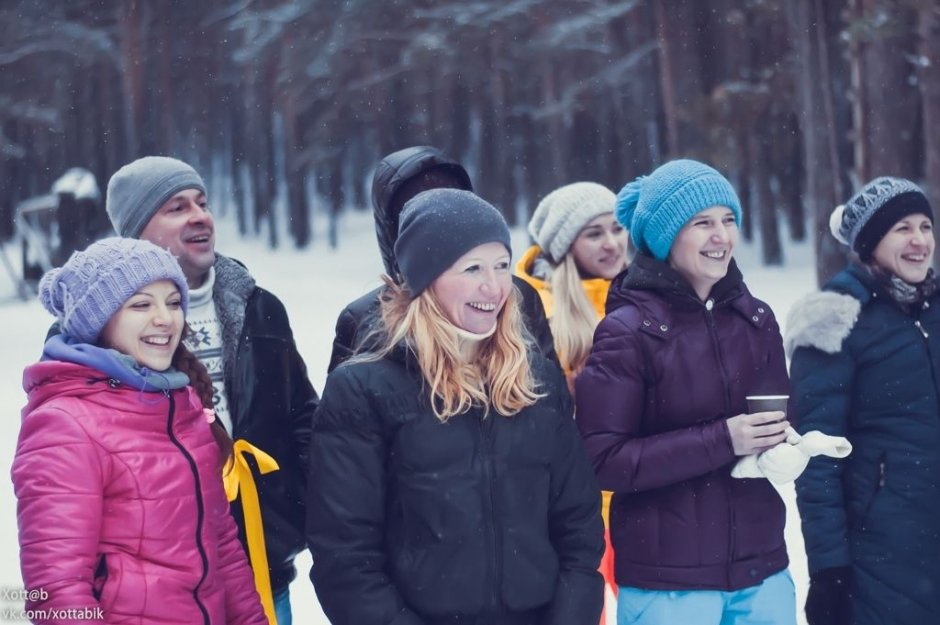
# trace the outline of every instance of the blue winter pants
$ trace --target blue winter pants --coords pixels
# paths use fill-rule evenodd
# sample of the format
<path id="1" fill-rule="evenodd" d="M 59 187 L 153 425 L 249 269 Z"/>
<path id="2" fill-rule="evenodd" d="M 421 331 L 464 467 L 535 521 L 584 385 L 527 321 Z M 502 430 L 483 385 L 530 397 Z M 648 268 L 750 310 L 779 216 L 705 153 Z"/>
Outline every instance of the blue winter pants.
<path id="1" fill-rule="evenodd" d="M 678 624 L 711 625 L 796 625 L 796 604 L 794 583 L 788 571 L 784 570 L 766 579 L 759 585 L 735 591 L 714 591 L 706 590 L 684 591 L 659 591 L 620 586 L 617 600 L 617 625 L 674 625 Z"/>
<path id="2" fill-rule="evenodd" d="M 285 588 L 284 590 L 274 595 L 273 600 L 276 620 L 278 625 L 292 625 L 292 612 L 290 602 L 289 588 Z"/>

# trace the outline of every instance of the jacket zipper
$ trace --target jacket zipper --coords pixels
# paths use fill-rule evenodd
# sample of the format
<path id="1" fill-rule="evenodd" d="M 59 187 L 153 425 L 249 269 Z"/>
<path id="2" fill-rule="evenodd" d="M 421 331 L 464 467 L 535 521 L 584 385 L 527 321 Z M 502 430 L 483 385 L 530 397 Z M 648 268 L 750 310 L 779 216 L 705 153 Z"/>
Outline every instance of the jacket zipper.
<path id="1" fill-rule="evenodd" d="M 931 378 L 934 385 L 934 395 L 938 402 L 940 402 L 940 387 L 938 387 L 937 372 L 931 350 L 929 339 L 929 334 L 923 326 L 920 320 L 920 316 L 925 309 L 929 308 L 929 303 L 925 301 L 923 305 L 917 312 L 917 317 L 914 322 L 915 327 L 919 330 L 923 338 L 928 360 L 930 367 Z"/>
<path id="2" fill-rule="evenodd" d="M 491 597 L 492 609 L 495 613 L 498 608 L 498 590 L 501 585 L 500 579 L 501 575 L 500 551 L 496 520 L 497 516 L 494 492 L 496 483 L 490 450 L 490 443 L 486 428 L 485 416 L 479 419 L 482 448 L 484 452 L 483 467 L 489 486 L 487 490 L 490 518 L 489 528 L 491 533 L 491 542 L 493 550 L 492 558 L 493 568 L 492 574 Z"/>
<path id="3" fill-rule="evenodd" d="M 730 384 L 725 364 L 722 356 L 715 323 L 713 310 L 714 306 L 714 300 L 709 299 L 705 306 L 705 314 L 708 321 L 709 334 L 712 340 L 713 346 L 719 366 L 719 370 L 722 380 L 724 391 L 725 412 L 730 415 L 731 409 Z M 707 304 L 711 302 L 711 307 Z"/>
<path id="4" fill-rule="evenodd" d="M 201 484 L 196 463 L 189 451 L 183 446 L 174 433 L 173 428 L 175 413 L 175 401 L 170 391 L 163 391 L 169 402 L 169 408 L 167 422 L 167 432 L 170 439 L 187 461 L 194 478 L 197 511 L 196 544 L 202 567 L 202 575 L 193 590 L 193 597 L 203 617 L 204 625 L 210 625 L 209 615 L 198 594 L 208 574 L 208 560 L 202 538 L 202 529 L 205 515 Z"/>
<path id="5" fill-rule="evenodd" d="M 705 304 L 705 312 L 708 323 L 709 332 L 718 362 L 724 390 L 725 413 L 730 415 L 731 411 L 730 385 L 725 364 L 722 357 L 713 312 L 715 301 L 710 298 Z M 726 483 L 726 489 L 728 501 L 729 520 L 728 547 L 728 558 L 727 579 L 728 587 L 732 588 L 731 571 L 731 564 L 734 560 L 735 542 L 734 528 L 736 524 L 732 487 L 731 483 Z"/>

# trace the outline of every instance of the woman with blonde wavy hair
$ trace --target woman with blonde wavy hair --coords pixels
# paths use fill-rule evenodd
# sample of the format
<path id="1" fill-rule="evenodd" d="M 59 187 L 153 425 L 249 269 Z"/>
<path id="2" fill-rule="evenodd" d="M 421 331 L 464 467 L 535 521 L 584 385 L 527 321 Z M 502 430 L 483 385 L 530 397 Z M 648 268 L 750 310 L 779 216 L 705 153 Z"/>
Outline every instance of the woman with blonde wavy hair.
<path id="1" fill-rule="evenodd" d="M 315 420 L 310 455 L 306 532 L 315 563 L 310 573 L 322 607 L 333 625 L 395 623 L 399 625 L 596 625 L 602 604 L 602 581 L 596 570 L 603 546 L 597 487 L 572 419 L 572 403 L 558 368 L 531 349 L 520 319 L 518 294 L 511 283 L 509 230 L 499 211 L 469 191 L 437 189 L 418 194 L 403 208 L 395 250 L 404 281 L 400 287 L 389 281 L 374 334 L 365 342 L 366 350 L 330 373 Z"/>

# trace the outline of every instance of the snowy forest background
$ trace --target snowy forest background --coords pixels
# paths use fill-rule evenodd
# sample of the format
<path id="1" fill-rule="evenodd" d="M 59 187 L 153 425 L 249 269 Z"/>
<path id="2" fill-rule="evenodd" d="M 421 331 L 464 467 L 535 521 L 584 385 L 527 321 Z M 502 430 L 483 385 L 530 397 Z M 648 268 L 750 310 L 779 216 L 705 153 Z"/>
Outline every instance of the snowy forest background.
<path id="1" fill-rule="evenodd" d="M 783 264 L 784 243 L 825 233 L 828 213 L 863 180 L 888 173 L 923 182 L 937 207 L 940 200 L 940 1 L 924 0 L 230 0 L 203 3 L 183 0 L 3 0 L 0 4 L 0 241 L 12 236 L 16 203 L 44 192 L 70 166 L 91 169 L 101 187 L 119 166 L 144 154 L 169 154 L 190 161 L 210 180 L 213 205 L 234 212 L 240 233 L 261 233 L 272 246 L 306 247 L 320 237 L 334 246 L 339 243 L 336 217 L 349 207 L 369 207 L 368 186 L 374 162 L 389 151 L 417 143 L 432 143 L 466 163 L 480 194 L 502 208 L 511 224 L 523 223 L 540 198 L 562 184 L 582 179 L 598 181 L 615 189 L 670 157 L 693 156 L 714 164 L 731 177 L 749 210 L 743 225 L 745 238 L 759 243 L 764 264 Z M 843 253 L 829 236 L 817 239 L 818 277 L 827 277 L 844 263 Z M 102 235 L 108 224 L 100 210 L 87 227 L 89 237 Z M 313 223 L 326 223 L 326 233 L 314 232 Z M 315 222 L 314 211 L 330 218 Z"/>
<path id="2" fill-rule="evenodd" d="M 12 274 L 26 273 L 18 254 L 9 254 L 17 208 L 42 195 L 72 166 L 90 169 L 102 190 L 116 168 L 144 154 L 166 154 L 190 161 L 205 175 L 222 251 L 246 262 L 260 283 L 283 298 L 314 386 L 322 390 L 336 316 L 345 304 L 376 285 L 381 268 L 368 210 L 372 168 L 383 155 L 411 144 L 430 143 L 465 162 L 480 194 L 499 206 L 513 225 L 522 226 L 542 196 L 576 179 L 599 181 L 614 190 L 669 158 L 688 155 L 712 163 L 730 176 L 745 203 L 744 243 L 736 254 L 754 293 L 771 304 L 784 328 L 790 304 L 844 264 L 844 252 L 828 234 L 828 214 L 861 182 L 877 175 L 901 175 L 920 182 L 940 208 L 940 0 L 212 0 L 0 0 L 0 258 Z M 23 402 L 21 369 L 37 358 L 50 320 L 31 293 L 15 290 L 0 276 L 0 332 L 7 356 L 0 365 L 0 464 L 10 466 Z M 57 201 L 58 240 L 79 247 L 109 230 L 100 197 L 91 210 L 78 210 L 66 192 Z M 19 587 L 14 499 L 9 480 L 0 480 L 1 589 Z M 787 543 L 800 607 L 806 592 L 806 566 L 792 486 L 782 492 L 788 507 Z M 304 554 L 292 593 L 297 622 L 325 624 L 306 576 L 310 557 Z M 528 243 L 521 227 L 513 229 L 517 255 Z"/>

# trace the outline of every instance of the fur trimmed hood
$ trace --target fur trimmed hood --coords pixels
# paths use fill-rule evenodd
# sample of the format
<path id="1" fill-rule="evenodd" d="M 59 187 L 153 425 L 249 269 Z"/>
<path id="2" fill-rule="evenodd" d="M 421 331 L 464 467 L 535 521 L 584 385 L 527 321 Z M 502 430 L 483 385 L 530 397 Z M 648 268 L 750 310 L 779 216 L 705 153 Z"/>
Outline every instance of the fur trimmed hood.
<path id="1" fill-rule="evenodd" d="M 861 308 L 861 302 L 853 296 L 827 291 L 811 293 L 796 302 L 791 308 L 787 318 L 784 339 L 784 346 L 787 357 L 791 358 L 797 347 L 812 347 L 831 354 L 839 352 L 845 339 L 849 336 L 858 318 Z"/>

